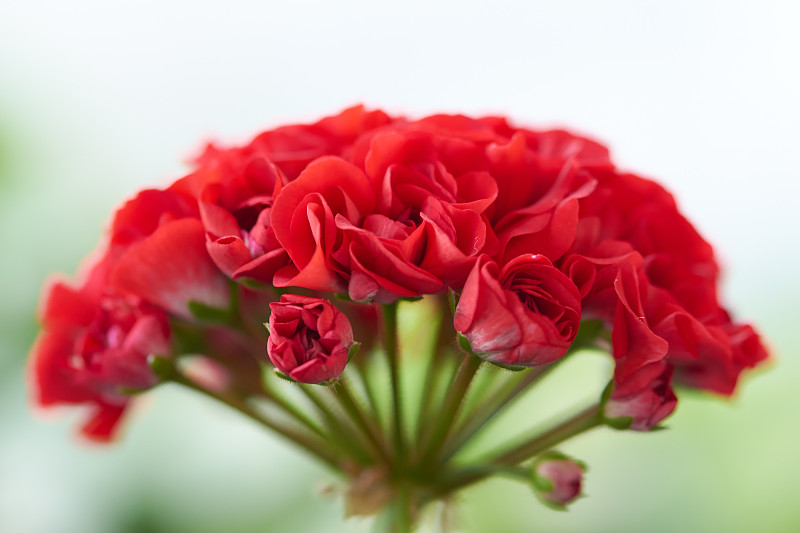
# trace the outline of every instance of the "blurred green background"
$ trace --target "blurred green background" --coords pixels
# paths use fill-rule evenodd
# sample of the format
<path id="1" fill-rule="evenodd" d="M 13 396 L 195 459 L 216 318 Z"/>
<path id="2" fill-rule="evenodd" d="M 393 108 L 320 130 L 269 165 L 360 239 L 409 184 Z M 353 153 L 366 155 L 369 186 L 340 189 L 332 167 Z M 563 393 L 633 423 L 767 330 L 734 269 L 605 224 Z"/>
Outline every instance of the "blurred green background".
<path id="1" fill-rule="evenodd" d="M 757 323 L 774 350 L 775 364 L 746 378 L 733 401 L 685 395 L 666 431 L 645 435 L 603 430 L 580 437 L 562 449 L 589 463 L 585 497 L 564 514 L 547 510 L 521 485 L 498 479 L 467 490 L 457 499 L 460 529 L 472 532 L 799 532 L 800 366 L 797 303 L 800 299 L 797 203 L 800 177 L 796 164 L 799 80 L 798 6 L 791 2 L 672 2 L 669 7 L 637 2 L 492 3 L 412 2 L 385 7 L 354 1 L 327 4 L 303 1 L 279 6 L 246 3 L 52 1 L 0 3 L 0 455 L 0 532 L 49 533 L 368 531 L 367 520 L 343 521 L 341 499 L 320 494 L 333 478 L 297 452 L 229 411 L 187 391 L 164 387 L 140 403 L 119 443 L 109 447 L 88 446 L 74 438 L 76 412 L 34 414 L 27 404 L 24 360 L 37 331 L 34 316 L 41 284 L 52 271 L 71 273 L 94 246 L 114 206 L 141 187 L 168 183 L 184 171 L 180 162 L 211 136 L 233 144 L 286 120 L 309 120 L 359 101 L 416 116 L 437 111 L 499 112 L 533 125 L 563 124 L 605 139 L 622 165 L 658 179 L 675 192 L 686 213 L 717 248 L 726 270 L 724 298 L 739 315 Z M 599 389 L 608 366 L 602 359 L 578 357 L 521 404 L 498 433 Z"/>

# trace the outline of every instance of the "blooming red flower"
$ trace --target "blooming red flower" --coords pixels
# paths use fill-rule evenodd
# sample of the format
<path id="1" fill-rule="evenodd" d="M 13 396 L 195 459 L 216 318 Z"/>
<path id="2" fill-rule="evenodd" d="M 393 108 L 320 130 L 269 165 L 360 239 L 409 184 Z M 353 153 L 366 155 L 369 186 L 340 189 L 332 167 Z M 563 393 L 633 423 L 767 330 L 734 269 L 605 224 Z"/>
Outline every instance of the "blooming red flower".
<path id="1" fill-rule="evenodd" d="M 157 382 L 146 361 L 149 355 L 170 355 L 170 332 L 165 313 L 155 307 L 109 292 L 105 286 L 110 262 L 107 255 L 88 270 L 82 282 L 76 288 L 60 281 L 52 284 L 46 292 L 40 316 L 43 329 L 31 353 L 30 370 L 37 405 L 48 407 L 61 404 L 88 404 L 92 409 L 81 430 L 84 436 L 99 441 L 110 440 L 130 400 L 124 389 L 146 389 Z"/>
<path id="2" fill-rule="evenodd" d="M 494 241 L 482 212 L 491 202 L 497 190 L 488 174 L 472 173 L 453 177 L 436 157 L 433 141 L 423 133 L 411 132 L 405 134 L 389 133 L 374 136 L 366 161 L 366 172 L 340 159 L 320 159 L 308 167 L 295 182 L 289 184 L 275 202 L 271 217 L 277 238 L 287 250 L 294 264 L 277 274 L 276 285 L 299 286 L 316 290 L 347 291 L 353 300 L 389 303 L 400 297 L 413 297 L 442 291 L 447 286 L 460 286 L 478 254 Z"/>
<path id="3" fill-rule="evenodd" d="M 316 384 L 332 380 L 340 376 L 348 361 L 349 351 L 354 343 L 352 328 L 347 317 L 329 302 L 319 298 L 288 294 L 284 294 L 278 302 L 270 303 L 269 334 L 267 350 L 270 359 L 278 370 L 298 382 Z"/>
<path id="4" fill-rule="evenodd" d="M 603 318 L 611 326 L 616 361 L 615 380 L 622 382 L 639 369 L 663 359 L 676 370 L 675 379 L 679 382 L 725 394 L 733 393 L 740 373 L 767 358 L 766 352 L 755 334 L 749 337 L 747 356 L 737 358 L 735 333 L 746 326 L 732 322 L 728 314 L 718 303 L 717 290 L 718 267 L 711 247 L 679 212 L 674 199 L 663 187 L 649 180 L 630 174 L 622 173 L 609 166 L 591 166 L 583 169 L 597 180 L 597 190 L 580 200 L 580 219 L 572 251 L 578 253 L 565 258 L 563 266 L 583 290 L 584 312 Z M 610 291 L 609 279 L 613 276 L 614 293 Z"/>
<path id="5" fill-rule="evenodd" d="M 485 256 L 478 261 L 466 281 L 454 315 L 454 327 L 470 341 L 473 352 L 483 358 L 500 364 L 529 366 L 550 363 L 565 354 L 576 335 L 580 324 L 580 294 L 570 279 L 553 266 L 547 258 L 541 255 L 524 255 L 516 258 L 501 268 Z"/>
<path id="6" fill-rule="evenodd" d="M 169 356 L 171 352 L 168 313 L 191 319 L 190 302 L 223 309 L 228 306 L 229 290 L 226 280 L 212 262 L 205 249 L 203 230 L 196 204 L 191 197 L 172 191 L 144 190 L 115 213 L 105 246 L 75 288 L 59 281 L 48 288 L 40 314 L 43 330 L 32 353 L 31 370 L 38 405 L 50 406 L 62 403 L 77 403 L 93 405 L 94 413 L 82 430 L 85 435 L 96 440 L 111 439 L 130 398 L 124 389 L 143 389 L 153 386 L 158 380 L 147 365 L 149 355 Z"/>

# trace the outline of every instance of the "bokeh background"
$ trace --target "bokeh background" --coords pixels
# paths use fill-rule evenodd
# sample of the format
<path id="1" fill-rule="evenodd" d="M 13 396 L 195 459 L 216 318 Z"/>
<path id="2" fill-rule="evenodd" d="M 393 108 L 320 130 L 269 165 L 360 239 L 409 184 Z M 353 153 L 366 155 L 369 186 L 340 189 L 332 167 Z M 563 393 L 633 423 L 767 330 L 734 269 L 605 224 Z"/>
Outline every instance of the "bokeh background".
<path id="1" fill-rule="evenodd" d="M 181 162 L 211 137 L 227 144 L 243 142 L 262 129 L 290 121 L 312 120 L 358 102 L 415 117 L 434 112 L 502 113 L 531 126 L 565 126 L 609 143 L 618 164 L 659 180 L 674 191 L 684 211 L 716 247 L 726 270 L 723 299 L 742 317 L 757 323 L 775 351 L 774 365 L 747 377 L 731 402 L 694 394 L 683 397 L 667 431 L 644 435 L 605 430 L 583 436 L 562 449 L 588 462 L 587 494 L 565 514 L 542 508 L 526 487 L 500 479 L 464 491 L 459 504 L 461 529 L 473 532 L 800 532 L 800 343 L 798 222 L 800 119 L 800 4 L 794 1 L 532 2 L 336 1 L 246 2 L 55 0 L 5 0 L 0 3 L 0 507 L 0 531 L 20 533 L 249 532 L 311 532 L 368 531 L 366 520 L 342 521 L 342 502 L 317 490 L 332 477 L 291 448 L 230 412 L 186 391 L 163 387 L 138 407 L 120 443 L 110 447 L 88 446 L 74 438 L 75 412 L 41 418 L 29 410 L 24 377 L 25 356 L 36 334 L 35 311 L 41 284 L 51 271 L 73 273 L 84 255 L 93 248 L 114 206 L 143 186 L 167 184 L 186 170 Z M 518 421 L 603 380 L 579 370 L 599 366 L 593 361 L 562 372 L 561 381 L 529 399 L 515 412 Z"/>

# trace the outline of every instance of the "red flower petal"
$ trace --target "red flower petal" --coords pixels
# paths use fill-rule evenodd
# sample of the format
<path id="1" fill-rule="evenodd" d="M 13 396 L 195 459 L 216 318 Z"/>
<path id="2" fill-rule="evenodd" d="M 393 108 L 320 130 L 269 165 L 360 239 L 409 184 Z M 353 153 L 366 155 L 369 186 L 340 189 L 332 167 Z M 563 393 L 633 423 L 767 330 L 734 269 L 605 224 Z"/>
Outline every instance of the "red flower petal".
<path id="1" fill-rule="evenodd" d="M 158 306 L 185 317 L 192 317 L 187 304 L 192 301 L 216 308 L 224 309 L 228 307 L 229 294 L 228 282 L 211 259 L 206 249 L 204 227 L 198 219 L 182 219 L 159 227 L 152 235 L 131 247 L 119 260 L 111 276 L 111 284 L 118 291 L 135 295 Z"/>

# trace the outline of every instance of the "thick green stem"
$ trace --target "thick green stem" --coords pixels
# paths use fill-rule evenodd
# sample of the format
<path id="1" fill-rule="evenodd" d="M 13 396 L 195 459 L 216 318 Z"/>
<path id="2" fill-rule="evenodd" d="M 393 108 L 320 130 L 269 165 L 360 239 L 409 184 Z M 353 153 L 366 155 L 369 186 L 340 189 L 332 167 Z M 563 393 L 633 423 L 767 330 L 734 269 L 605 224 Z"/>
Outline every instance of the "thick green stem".
<path id="1" fill-rule="evenodd" d="M 406 458 L 406 451 L 403 417 L 403 406 L 400 377 L 397 330 L 397 303 L 383 306 L 384 324 L 384 343 L 389 365 L 392 391 L 393 414 L 392 418 L 393 426 L 392 436 L 398 465 L 403 463 Z"/>
<path id="2" fill-rule="evenodd" d="M 411 490 L 407 485 L 401 485 L 396 488 L 395 496 L 385 509 L 383 519 L 383 530 L 387 533 L 411 533 L 414 527 L 415 519 L 415 512 L 413 505 Z"/>

